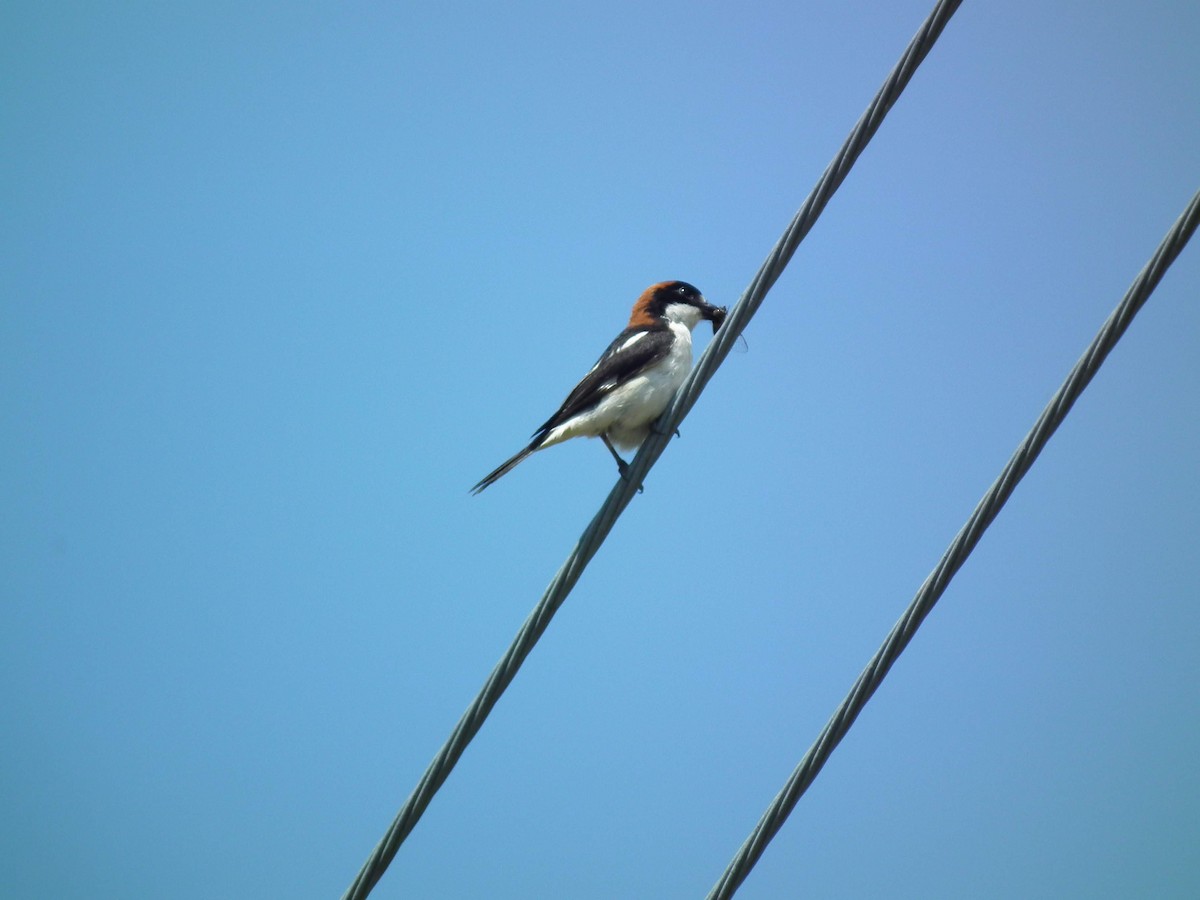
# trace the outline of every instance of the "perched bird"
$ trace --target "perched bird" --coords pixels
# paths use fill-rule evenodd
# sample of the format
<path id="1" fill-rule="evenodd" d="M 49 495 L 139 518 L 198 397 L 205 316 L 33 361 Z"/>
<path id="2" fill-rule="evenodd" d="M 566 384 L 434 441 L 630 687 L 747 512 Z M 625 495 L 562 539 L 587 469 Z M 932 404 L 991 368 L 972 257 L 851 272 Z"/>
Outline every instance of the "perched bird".
<path id="1" fill-rule="evenodd" d="M 559 408 L 533 435 L 529 444 L 478 482 L 470 492 L 476 495 L 507 473 L 534 452 L 575 437 L 600 437 L 615 459 L 622 477 L 626 475 L 627 465 L 615 448 L 633 449 L 648 436 L 652 423 L 662 414 L 693 365 L 691 331 L 703 318 L 712 322 L 714 334 L 724 320 L 727 309 L 710 305 L 693 285 L 680 281 L 665 281 L 648 287 L 635 302 L 627 327 L 614 340 Z"/>

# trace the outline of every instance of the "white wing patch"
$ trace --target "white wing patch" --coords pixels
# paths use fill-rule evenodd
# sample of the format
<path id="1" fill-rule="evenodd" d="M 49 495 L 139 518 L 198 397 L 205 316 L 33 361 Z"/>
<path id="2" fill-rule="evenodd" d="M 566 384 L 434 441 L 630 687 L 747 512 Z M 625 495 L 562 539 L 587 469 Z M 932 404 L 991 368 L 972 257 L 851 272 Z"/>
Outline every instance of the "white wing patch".
<path id="1" fill-rule="evenodd" d="M 632 347 L 635 343 L 646 337 L 648 332 L 643 331 L 634 334 L 627 339 L 617 348 L 615 352 L 618 353 L 625 351 Z"/>

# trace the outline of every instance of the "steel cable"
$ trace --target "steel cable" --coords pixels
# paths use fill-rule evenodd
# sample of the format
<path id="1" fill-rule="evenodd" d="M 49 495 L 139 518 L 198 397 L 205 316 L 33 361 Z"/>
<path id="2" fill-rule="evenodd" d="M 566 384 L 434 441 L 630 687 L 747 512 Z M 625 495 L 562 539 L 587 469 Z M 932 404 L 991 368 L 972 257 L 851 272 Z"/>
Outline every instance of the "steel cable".
<path id="1" fill-rule="evenodd" d="M 619 479 L 595 517 L 591 521 L 508 649 L 452 732 L 345 893 L 342 900 L 360 900 L 367 897 L 499 699 L 625 508 L 675 431 L 754 314 L 796 250 L 883 121 L 962 0 L 940 0 L 868 108 L 716 335 L 660 420 L 657 430 L 645 441 L 630 465 L 628 479 Z"/>
<path id="2" fill-rule="evenodd" d="M 1200 224 L 1200 191 L 1191 201 L 1063 383 L 917 593 L 911 603 L 815 741 L 710 892 L 706 900 L 723 900 L 732 897 L 880 684 L 997 515 L 1138 312 Z"/>

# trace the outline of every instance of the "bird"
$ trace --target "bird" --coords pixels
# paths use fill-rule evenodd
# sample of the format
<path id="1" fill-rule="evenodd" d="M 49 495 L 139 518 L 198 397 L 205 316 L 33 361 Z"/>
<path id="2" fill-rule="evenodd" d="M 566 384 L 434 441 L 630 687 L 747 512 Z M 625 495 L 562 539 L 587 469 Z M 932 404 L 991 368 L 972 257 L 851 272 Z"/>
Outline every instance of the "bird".
<path id="1" fill-rule="evenodd" d="M 692 330 L 702 320 L 711 321 L 714 334 L 726 318 L 727 309 L 709 304 L 697 288 L 684 281 L 663 281 L 650 286 L 636 299 L 628 323 L 550 418 L 533 432 L 531 442 L 474 485 L 470 492 L 476 496 L 535 452 L 576 437 L 599 437 L 616 460 L 620 476 L 625 477 L 629 466 L 616 449 L 632 449 L 641 444 L 686 377 L 692 366 Z"/>

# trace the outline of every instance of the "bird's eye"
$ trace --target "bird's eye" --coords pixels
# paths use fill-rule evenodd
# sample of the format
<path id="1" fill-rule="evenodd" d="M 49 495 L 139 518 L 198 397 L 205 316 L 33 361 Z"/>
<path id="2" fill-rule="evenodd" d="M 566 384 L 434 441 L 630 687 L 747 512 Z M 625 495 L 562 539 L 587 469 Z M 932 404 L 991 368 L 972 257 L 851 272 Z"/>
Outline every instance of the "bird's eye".
<path id="1" fill-rule="evenodd" d="M 676 288 L 676 293 L 683 295 L 687 295 L 687 288 L 681 285 Z"/>

